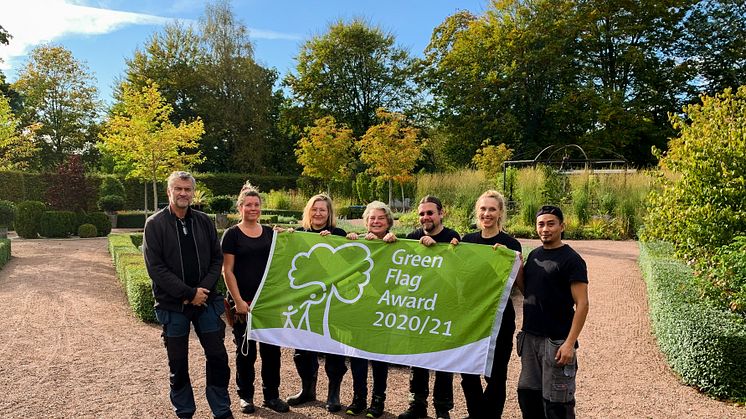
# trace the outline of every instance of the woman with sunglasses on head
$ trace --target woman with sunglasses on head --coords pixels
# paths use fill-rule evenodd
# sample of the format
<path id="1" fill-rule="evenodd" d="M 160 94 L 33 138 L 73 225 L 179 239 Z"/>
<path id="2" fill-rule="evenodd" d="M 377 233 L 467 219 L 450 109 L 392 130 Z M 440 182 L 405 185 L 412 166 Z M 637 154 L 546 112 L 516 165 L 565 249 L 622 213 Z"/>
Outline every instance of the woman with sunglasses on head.
<path id="1" fill-rule="evenodd" d="M 347 239 L 354 240 L 361 238 L 368 240 L 382 240 L 386 242 L 392 242 L 396 240 L 396 236 L 389 231 L 393 224 L 393 216 L 389 206 L 379 201 L 373 201 L 366 206 L 362 216 L 368 233 L 360 236 L 353 232 L 347 234 Z M 353 400 L 345 412 L 351 415 L 357 415 L 366 412 L 368 367 L 368 360 L 360 358 L 350 358 L 350 363 L 353 380 Z M 388 371 L 388 364 L 380 361 L 372 361 L 373 391 L 370 406 L 367 410 L 367 417 L 377 418 L 383 415 L 386 394 Z"/>
<path id="2" fill-rule="evenodd" d="M 255 411 L 253 402 L 255 373 L 254 366 L 257 355 L 257 343 L 245 336 L 247 327 L 246 315 L 260 284 L 267 264 L 273 237 L 273 228 L 260 224 L 262 200 L 257 190 L 248 184 L 241 189 L 237 202 L 237 207 L 241 220 L 238 224 L 225 230 L 221 244 L 224 256 L 223 271 L 226 285 L 235 306 L 235 317 L 233 327 L 234 340 L 236 344 L 236 384 L 242 412 L 251 413 Z M 261 371 L 264 400 L 264 405 L 277 412 L 288 412 L 289 408 L 286 402 L 279 398 L 281 347 L 259 342 L 259 351 L 262 361 Z"/>
<path id="3" fill-rule="evenodd" d="M 325 194 L 317 194 L 309 199 L 304 209 L 301 223 L 302 227 L 296 230 L 303 232 L 317 233 L 322 236 L 333 235 L 345 237 L 347 232 L 337 227 L 331 198 Z M 316 400 L 316 389 L 319 365 L 317 352 L 296 349 L 293 359 L 302 383 L 301 391 L 287 400 L 289 405 L 294 406 Z M 326 408 L 329 412 L 336 412 L 341 410 L 340 393 L 341 382 L 347 370 L 343 356 L 334 354 L 325 354 L 325 370 L 329 381 Z"/>
<path id="4" fill-rule="evenodd" d="M 483 391 L 480 375 L 462 374 L 461 385 L 466 399 L 467 409 L 470 418 L 499 418 L 502 414 L 506 397 L 506 389 L 507 371 L 512 349 L 513 335 L 515 331 L 515 311 L 511 300 L 505 307 L 498 336 L 496 341 L 493 365 L 490 377 L 485 378 L 487 385 Z M 514 238 L 502 231 L 506 216 L 506 207 L 504 197 L 498 191 L 488 190 L 479 197 L 475 205 L 476 224 L 480 231 L 467 234 L 462 238 L 462 242 L 490 245 L 494 248 L 502 246 L 520 253 L 522 249 L 521 244 Z"/>

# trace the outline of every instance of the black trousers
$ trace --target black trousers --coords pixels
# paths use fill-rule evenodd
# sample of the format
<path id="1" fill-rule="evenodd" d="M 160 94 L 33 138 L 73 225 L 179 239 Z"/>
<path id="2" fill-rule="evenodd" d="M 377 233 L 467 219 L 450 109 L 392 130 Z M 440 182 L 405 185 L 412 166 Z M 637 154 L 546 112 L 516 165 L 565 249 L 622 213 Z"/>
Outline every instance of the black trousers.
<path id="1" fill-rule="evenodd" d="M 515 328 L 502 330 L 497 338 L 493 362 L 490 377 L 485 377 L 486 387 L 483 391 L 480 375 L 462 374 L 461 384 L 467 405 L 467 410 L 470 418 L 500 418 L 504 408 L 506 397 L 506 383 L 509 363 L 513 346 L 513 336 Z"/>
<path id="2" fill-rule="evenodd" d="M 317 376 L 319 366 L 318 359 L 319 353 L 311 351 L 303 350 L 295 350 L 293 359 L 299 376 L 304 380 L 309 380 Z M 344 356 L 333 354 L 324 354 L 325 358 L 325 371 L 329 381 L 334 382 L 338 381 L 341 382 L 348 368 L 345 363 Z"/>
<path id="3" fill-rule="evenodd" d="M 453 407 L 453 373 L 436 371 L 433 392 L 433 405 L 437 411 L 450 411 Z M 410 379 L 409 383 L 410 391 L 410 403 L 419 404 L 427 405 L 427 398 L 429 394 L 429 370 L 416 367 L 412 367 L 410 371 Z"/>
<path id="4" fill-rule="evenodd" d="M 244 337 L 246 322 L 235 322 L 233 328 L 234 341 L 236 345 L 236 380 L 237 392 L 240 398 L 251 401 L 254 395 L 255 365 L 257 357 L 257 344 L 259 348 L 259 354 L 262 360 L 261 372 L 263 395 L 265 400 L 275 399 L 279 397 L 281 354 L 280 347 L 274 345 L 256 342 L 252 340 L 246 342 Z"/>
<path id="5" fill-rule="evenodd" d="M 368 373 L 368 360 L 360 358 L 350 358 L 350 365 L 353 381 L 353 389 L 354 395 L 367 399 L 368 391 L 367 385 Z M 388 363 L 377 361 L 371 361 L 372 366 L 373 386 L 373 396 L 385 396 L 387 387 L 388 367 Z"/>

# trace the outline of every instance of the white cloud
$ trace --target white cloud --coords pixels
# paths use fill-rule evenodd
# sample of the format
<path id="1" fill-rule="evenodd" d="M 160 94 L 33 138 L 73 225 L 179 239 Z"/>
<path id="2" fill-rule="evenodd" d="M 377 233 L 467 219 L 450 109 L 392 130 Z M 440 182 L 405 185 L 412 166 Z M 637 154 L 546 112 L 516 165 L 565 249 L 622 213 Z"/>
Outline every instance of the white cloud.
<path id="1" fill-rule="evenodd" d="M 10 68 L 12 60 L 17 57 L 22 57 L 37 45 L 54 41 L 64 36 L 73 35 L 97 35 L 109 33 L 127 25 L 150 24 L 161 25 L 172 19 L 151 15 L 119 11 L 83 6 L 69 3 L 63 0 L 26 0 L 10 2 L 3 6 L 2 20 L 0 24 L 13 36 L 8 46 L 0 46 L 0 58 L 3 62 L 0 67 Z"/>

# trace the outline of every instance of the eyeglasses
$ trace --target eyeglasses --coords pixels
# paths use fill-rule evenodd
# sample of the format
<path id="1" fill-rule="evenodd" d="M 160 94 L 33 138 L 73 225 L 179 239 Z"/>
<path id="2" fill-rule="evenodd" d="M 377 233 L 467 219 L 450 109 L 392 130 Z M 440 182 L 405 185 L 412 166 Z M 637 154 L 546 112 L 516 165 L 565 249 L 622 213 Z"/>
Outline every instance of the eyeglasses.
<path id="1" fill-rule="evenodd" d="M 431 216 L 435 214 L 435 212 L 431 210 L 426 211 L 420 212 L 419 212 L 418 216 L 422 217 L 426 215 L 429 216 Z"/>

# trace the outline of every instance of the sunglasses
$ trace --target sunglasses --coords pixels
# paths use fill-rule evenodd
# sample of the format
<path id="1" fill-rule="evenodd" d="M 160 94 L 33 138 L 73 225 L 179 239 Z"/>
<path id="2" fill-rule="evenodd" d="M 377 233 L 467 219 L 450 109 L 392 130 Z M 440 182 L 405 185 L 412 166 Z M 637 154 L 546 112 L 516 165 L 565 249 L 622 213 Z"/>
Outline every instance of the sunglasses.
<path id="1" fill-rule="evenodd" d="M 430 210 L 422 212 L 419 212 L 418 216 L 419 215 L 421 217 L 426 216 L 424 215 L 431 216 L 435 214 L 435 212 L 431 210 Z"/>

